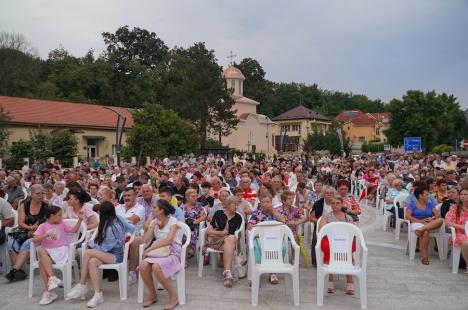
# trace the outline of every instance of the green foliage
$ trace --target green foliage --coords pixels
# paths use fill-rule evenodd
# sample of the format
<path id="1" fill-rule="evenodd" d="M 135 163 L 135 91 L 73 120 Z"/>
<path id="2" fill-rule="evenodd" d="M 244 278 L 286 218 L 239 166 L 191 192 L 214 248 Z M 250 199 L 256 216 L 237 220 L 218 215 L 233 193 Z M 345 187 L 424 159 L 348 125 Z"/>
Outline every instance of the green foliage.
<path id="1" fill-rule="evenodd" d="M 130 130 L 127 136 L 127 147 L 123 149 L 123 157 L 138 156 L 138 161 L 144 156 L 149 156 L 153 157 L 160 156 L 171 156 L 185 154 L 195 152 L 198 148 L 198 144 L 199 138 L 195 131 L 194 127 L 188 122 L 180 118 L 175 112 L 168 110 L 157 104 L 145 104 L 143 109 L 138 110 L 133 113 L 134 121 L 134 126 Z"/>
<path id="2" fill-rule="evenodd" d="M 439 144 L 441 145 L 437 145 L 432 148 L 431 153 L 440 154 L 444 153 L 451 152 L 453 151 L 453 147 L 449 145 L 443 144 Z"/>
<path id="3" fill-rule="evenodd" d="M 22 162 L 24 157 L 25 158 L 29 158 L 31 161 L 35 156 L 35 152 L 33 142 L 21 139 L 20 140 L 12 144 L 9 151 L 11 159 L 12 159 L 16 162 Z"/>
<path id="4" fill-rule="evenodd" d="M 426 93 L 416 90 L 410 90 L 400 99 L 393 99 L 388 106 L 388 110 L 392 113 L 391 120 L 391 128 L 385 132 L 389 143 L 393 145 L 402 145 L 404 137 L 421 136 L 424 150 L 428 151 L 438 144 L 449 144 L 455 139 L 460 140 L 466 136 L 467 132 L 467 127 L 464 119 L 464 115 L 460 108 L 458 101 L 453 95 L 448 95 L 444 93 L 438 95 L 434 90 Z"/>
<path id="5" fill-rule="evenodd" d="M 0 156 L 3 156 L 2 157 L 7 153 L 9 136 L 10 134 L 8 130 L 10 118 L 4 111 L 2 107 L 0 107 Z"/>
<path id="6" fill-rule="evenodd" d="M 78 142 L 76 138 L 72 132 L 68 130 L 58 130 L 53 132 L 53 134 L 49 136 L 50 142 L 51 152 L 52 156 L 59 160 L 62 164 L 68 167 L 72 165 L 73 159 L 77 154 L 77 148 Z"/>
<path id="7" fill-rule="evenodd" d="M 366 153 L 371 152 L 371 153 L 382 152 L 384 151 L 384 147 L 385 143 L 375 142 L 377 141 L 373 141 L 369 142 L 365 142 L 363 143 L 361 148 L 362 152 Z"/>
<path id="8" fill-rule="evenodd" d="M 49 157 L 53 156 L 52 153 L 50 135 L 44 132 L 40 129 L 36 131 L 30 131 L 30 139 L 33 145 L 35 158 L 40 160 L 43 161 L 47 160 Z"/>
<path id="9" fill-rule="evenodd" d="M 223 147 L 222 142 L 221 144 L 218 140 L 212 139 L 207 139 L 206 143 L 206 147 L 209 148 L 219 148 Z"/>
<path id="10" fill-rule="evenodd" d="M 224 136 L 229 134 L 236 126 L 238 122 L 235 112 L 231 110 L 234 102 L 222 76 L 222 69 L 217 63 L 213 50 L 208 50 L 203 43 L 197 43 L 187 49 L 179 48 L 172 50 L 165 63 L 164 67 L 160 68 L 161 80 L 159 84 L 159 100 L 166 107 L 175 111 L 182 117 L 192 122 L 200 134 L 200 146 L 205 147 L 208 132 Z"/>
<path id="11" fill-rule="evenodd" d="M 334 155 L 341 155 L 341 148 L 339 139 L 336 131 L 337 127 L 336 124 L 333 124 L 328 131 L 324 132 L 318 131 L 314 131 L 309 134 L 304 144 L 304 151 L 311 153 L 327 150 Z M 348 155 L 350 152 L 350 147 L 349 140 L 343 137 L 344 150 Z"/>

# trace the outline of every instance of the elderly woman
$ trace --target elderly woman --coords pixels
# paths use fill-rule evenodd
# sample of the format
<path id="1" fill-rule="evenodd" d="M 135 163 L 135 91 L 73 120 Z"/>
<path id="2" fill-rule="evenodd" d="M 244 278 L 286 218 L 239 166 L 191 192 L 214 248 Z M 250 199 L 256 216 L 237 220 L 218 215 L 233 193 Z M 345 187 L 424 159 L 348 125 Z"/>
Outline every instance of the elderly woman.
<path id="1" fill-rule="evenodd" d="M 361 214 L 361 210 L 359 205 L 351 194 L 349 194 L 349 185 L 348 181 L 344 180 L 340 180 L 337 184 L 338 194 L 341 199 L 342 199 L 342 203 L 343 211 L 347 214 L 352 217 L 353 220 L 356 224 L 359 220 L 359 215 Z"/>
<path id="2" fill-rule="evenodd" d="M 407 190 L 403 188 L 404 183 L 402 179 L 395 179 L 389 187 L 385 197 L 385 209 L 394 214 L 395 214 L 395 211 L 393 205 L 394 199 L 399 195 L 403 193 L 408 194 L 410 193 Z M 403 206 L 399 206 L 398 213 L 399 218 L 404 218 L 404 211 Z"/>
<path id="3" fill-rule="evenodd" d="M 465 188 L 461 190 L 459 198 L 460 200 L 457 204 L 453 204 L 445 218 L 447 226 L 455 228 L 456 236 L 454 241 L 450 237 L 449 244 L 461 248 L 461 252 L 465 262 L 468 262 L 468 237 L 465 231 L 465 225 L 468 220 L 468 189 Z M 467 265 L 465 273 L 468 277 L 468 267 Z"/>
<path id="4" fill-rule="evenodd" d="M 429 265 L 428 251 L 429 239 L 429 232 L 442 226 L 443 220 L 438 212 L 433 205 L 429 203 L 429 193 L 427 189 L 420 187 L 414 188 L 414 195 L 416 199 L 416 203 L 409 203 L 406 212 L 406 217 L 410 222 L 411 230 L 419 237 L 420 241 L 422 259 L 421 261 L 423 265 Z"/>
<path id="5" fill-rule="evenodd" d="M 205 245 L 205 249 L 209 247 L 214 249 L 223 251 L 223 260 L 224 270 L 223 274 L 224 280 L 224 286 L 229 288 L 232 287 L 233 279 L 231 272 L 231 268 L 237 241 L 234 234 L 240 227 L 242 223 L 242 217 L 236 211 L 238 201 L 237 197 L 232 196 L 226 198 L 224 204 L 224 210 L 218 210 L 214 215 L 206 231 L 207 237 L 207 241 Z"/>
<path id="6" fill-rule="evenodd" d="M 8 243 L 10 258 L 13 264 L 11 271 L 4 276 L 10 281 L 17 280 L 24 280 L 27 276 L 25 272 L 21 269 L 29 257 L 31 239 L 34 233 L 40 224 L 46 220 L 46 209 L 48 205 L 43 200 L 43 190 L 42 185 L 36 184 L 31 186 L 30 191 L 31 198 L 25 200 L 19 204 L 18 213 L 18 220 L 19 226 L 27 235 L 27 240 L 21 240 L 10 237 Z"/>
<path id="7" fill-rule="evenodd" d="M 203 205 L 197 201 L 197 191 L 193 189 L 188 189 L 185 194 L 185 198 L 186 202 L 180 206 L 184 213 L 185 222 L 190 228 L 192 233 L 191 236 L 190 246 L 189 250 L 190 256 L 193 256 L 193 253 L 198 240 L 199 232 L 199 226 L 200 222 L 205 221 L 206 217 L 205 211 Z"/>
<path id="8" fill-rule="evenodd" d="M 338 196 L 331 199 L 331 207 L 332 211 L 327 213 L 323 215 L 321 220 L 319 230 L 321 230 L 326 224 L 334 222 L 339 222 L 354 223 L 351 216 L 343 212 L 342 198 Z M 326 235 L 321 241 L 321 249 L 323 252 L 323 259 L 325 264 L 328 264 L 330 259 L 330 247 L 328 239 Z M 353 295 L 354 293 L 353 279 L 351 275 L 347 275 L 346 278 L 347 283 L 346 288 L 346 294 Z M 328 293 L 335 293 L 334 283 L 334 279 L 332 274 L 329 275 L 328 289 Z M 355 252 L 356 248 L 355 241 L 353 241 L 352 247 L 352 251 Z"/>
<path id="9" fill-rule="evenodd" d="M 253 212 L 249 220 L 248 224 L 247 229 L 250 230 L 257 224 L 264 221 L 276 221 L 284 223 L 286 222 L 285 216 L 280 213 L 278 209 L 273 207 L 273 198 L 269 193 L 265 193 L 260 196 L 260 205 L 258 209 Z M 278 278 L 276 274 L 270 274 L 270 283 L 274 285 L 278 284 L 279 282 Z"/>

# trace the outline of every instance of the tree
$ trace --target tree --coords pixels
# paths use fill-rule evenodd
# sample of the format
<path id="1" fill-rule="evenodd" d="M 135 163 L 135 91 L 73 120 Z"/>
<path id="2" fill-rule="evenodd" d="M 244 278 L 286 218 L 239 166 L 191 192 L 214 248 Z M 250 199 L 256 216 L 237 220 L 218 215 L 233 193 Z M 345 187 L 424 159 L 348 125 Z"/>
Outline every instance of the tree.
<path id="1" fill-rule="evenodd" d="M 133 155 L 138 157 L 138 163 L 144 155 L 153 157 L 160 156 L 168 156 L 186 154 L 196 151 L 199 139 L 194 127 L 185 120 L 181 119 L 175 112 L 165 109 L 160 105 L 146 103 L 142 109 L 138 110 L 133 113 L 134 125 L 128 133 L 125 151 L 125 155 Z"/>
<path id="2" fill-rule="evenodd" d="M 156 78 L 154 71 L 168 53 L 168 48 L 162 40 L 158 38 L 155 33 L 136 27 L 130 30 L 128 26 L 118 28 L 115 33 L 104 32 L 102 34 L 106 47 L 105 60 L 113 69 L 109 79 L 109 84 L 113 89 L 106 101 L 114 104 L 123 105 L 130 107 L 141 107 L 144 102 L 154 102 L 156 97 L 156 89 L 155 84 Z"/>
<path id="3" fill-rule="evenodd" d="M 0 32 L 0 48 L 10 49 L 22 52 L 22 53 L 32 55 L 37 55 L 37 51 L 23 34 L 19 33 Z"/>
<path id="4" fill-rule="evenodd" d="M 38 160 L 44 161 L 48 159 L 49 157 L 53 156 L 52 154 L 52 150 L 50 142 L 50 135 L 46 133 L 39 128 L 37 131 L 30 131 L 30 140 L 34 148 L 34 151 L 35 159 L 40 159 Z"/>
<path id="5" fill-rule="evenodd" d="M 10 133 L 8 132 L 10 117 L 4 111 L 2 107 L 0 107 L 0 156 L 4 156 L 7 151 L 8 145 L 8 141 Z"/>
<path id="6" fill-rule="evenodd" d="M 439 144 L 451 144 L 456 139 L 460 140 L 466 136 L 467 130 L 463 112 L 460 107 L 456 97 L 444 93 L 438 94 L 434 91 L 424 93 L 418 90 L 410 90 L 400 99 L 393 99 L 388 106 L 388 110 L 391 114 L 390 128 L 385 133 L 390 144 L 395 145 L 401 145 L 405 137 L 416 136 L 422 138 L 423 147 L 425 151 L 429 151 L 435 146 Z"/>
<path id="7" fill-rule="evenodd" d="M 74 157 L 77 153 L 77 148 L 78 142 L 76 138 L 73 133 L 69 130 L 62 129 L 60 130 L 54 131 L 52 135 L 50 135 L 50 139 L 51 155 L 57 159 L 65 165 L 71 166 Z"/>
<path id="8" fill-rule="evenodd" d="M 197 43 L 188 49 L 176 48 L 172 51 L 166 60 L 164 66 L 158 69 L 162 77 L 159 85 L 160 93 L 159 100 L 166 107 L 175 111 L 182 117 L 191 121 L 200 134 L 200 146 L 205 147 L 208 133 L 227 135 L 236 127 L 238 120 L 232 108 L 234 102 L 222 76 L 222 69 L 217 63 L 213 50 L 207 50 L 204 43 Z"/>
<path id="9" fill-rule="evenodd" d="M 35 158 L 35 154 L 33 142 L 21 139 L 18 141 L 13 143 L 11 146 L 9 151 L 11 159 L 14 161 L 14 164 L 22 163 L 23 159 L 26 158 L 32 159 Z"/>
<path id="10" fill-rule="evenodd" d="M 309 134 L 304 142 L 304 150 L 308 152 L 314 152 L 328 150 L 332 154 L 337 155 L 341 155 L 341 147 L 339 139 L 337 133 L 338 124 L 333 123 L 326 132 L 315 130 Z M 343 137 L 343 142 L 344 152 L 349 155 L 350 152 L 350 144 L 347 138 Z"/>

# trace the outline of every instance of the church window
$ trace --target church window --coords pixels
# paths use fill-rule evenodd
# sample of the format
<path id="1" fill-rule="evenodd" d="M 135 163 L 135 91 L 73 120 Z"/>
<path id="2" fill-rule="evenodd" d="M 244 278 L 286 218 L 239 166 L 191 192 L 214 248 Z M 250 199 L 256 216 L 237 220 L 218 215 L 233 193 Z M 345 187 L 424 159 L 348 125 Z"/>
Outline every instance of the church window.
<path id="1" fill-rule="evenodd" d="M 233 80 L 235 79 L 231 80 L 231 88 L 235 90 L 235 80 Z"/>

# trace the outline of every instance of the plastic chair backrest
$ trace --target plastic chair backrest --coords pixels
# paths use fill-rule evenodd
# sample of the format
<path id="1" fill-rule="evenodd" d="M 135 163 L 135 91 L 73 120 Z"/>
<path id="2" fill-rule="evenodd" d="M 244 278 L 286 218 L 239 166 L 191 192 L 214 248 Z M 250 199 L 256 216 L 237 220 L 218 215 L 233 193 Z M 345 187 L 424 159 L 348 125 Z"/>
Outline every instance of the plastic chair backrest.
<path id="1" fill-rule="evenodd" d="M 362 239 L 362 234 L 358 228 L 353 224 L 342 222 L 333 222 L 327 224 L 320 230 L 318 238 L 317 237 L 318 243 L 323 237 L 327 236 L 329 242 L 330 254 L 330 258 L 329 265 L 331 268 L 336 267 L 340 268 L 353 266 L 353 260 L 352 245 L 355 238 L 358 244 Z"/>
<path id="2" fill-rule="evenodd" d="M 407 199 L 409 195 L 410 194 L 404 193 L 399 193 L 394 199 L 394 201 L 393 203 L 396 213 L 394 214 L 398 215 L 398 208 L 405 208 L 406 206 Z"/>
<path id="3" fill-rule="evenodd" d="M 283 242 L 285 238 L 285 234 L 287 226 L 283 224 L 276 225 L 271 222 L 269 222 L 270 225 L 257 225 L 253 228 L 251 233 L 254 237 L 258 237 L 258 240 L 261 251 L 261 265 L 282 265 L 284 261 L 283 254 Z"/>
<path id="4" fill-rule="evenodd" d="M 82 222 L 79 230 L 75 233 L 71 233 L 67 235 L 67 238 L 69 242 L 70 243 L 74 242 L 75 243 L 83 242 L 87 234 L 87 230 L 86 225 Z M 71 227 L 75 226 L 78 220 L 76 219 L 63 219 L 63 220 L 66 225 Z"/>
<path id="5" fill-rule="evenodd" d="M 183 240 L 185 239 L 184 243 L 183 243 L 182 247 L 185 248 L 189 245 L 191 236 L 191 231 L 187 224 L 181 222 L 179 220 L 177 224 L 180 230 L 181 228 L 185 237 Z"/>
<path id="6" fill-rule="evenodd" d="M 466 222 L 465 225 L 465 233 L 468 237 L 468 222 Z"/>
<path id="7" fill-rule="evenodd" d="M 320 222 L 322 218 L 322 216 L 318 218 L 315 228 L 316 232 L 316 235 L 318 235 L 319 230 L 320 226 Z"/>

